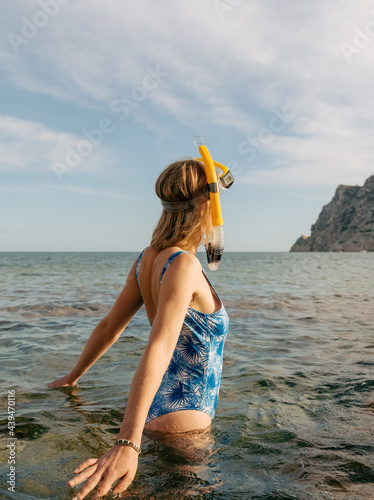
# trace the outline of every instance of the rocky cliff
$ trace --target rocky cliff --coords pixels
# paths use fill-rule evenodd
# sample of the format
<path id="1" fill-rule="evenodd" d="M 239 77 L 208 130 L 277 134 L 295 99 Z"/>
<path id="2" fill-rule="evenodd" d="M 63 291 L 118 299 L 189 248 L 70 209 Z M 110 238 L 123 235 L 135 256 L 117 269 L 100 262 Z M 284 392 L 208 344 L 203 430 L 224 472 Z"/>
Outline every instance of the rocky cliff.
<path id="1" fill-rule="evenodd" d="M 359 251 L 374 251 L 374 175 L 367 179 L 363 186 L 351 186 L 339 185 L 331 202 L 324 206 L 316 223 L 311 226 L 311 237 L 301 236 L 289 250 L 294 252 L 321 251 L 344 251 L 348 252 Z"/>

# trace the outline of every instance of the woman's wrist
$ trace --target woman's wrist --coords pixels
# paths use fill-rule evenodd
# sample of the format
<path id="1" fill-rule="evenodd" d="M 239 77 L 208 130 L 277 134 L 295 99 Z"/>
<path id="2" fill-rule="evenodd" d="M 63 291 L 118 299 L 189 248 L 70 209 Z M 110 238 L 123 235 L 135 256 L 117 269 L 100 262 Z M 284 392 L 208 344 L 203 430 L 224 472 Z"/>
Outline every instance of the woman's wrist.
<path id="1" fill-rule="evenodd" d="M 142 433 L 127 432 L 121 431 L 123 432 L 120 431 L 116 438 L 117 440 L 121 440 L 124 439 L 135 443 L 140 447 L 141 440 L 142 436 Z"/>
<path id="2" fill-rule="evenodd" d="M 132 441 L 125 439 L 117 439 L 114 444 L 113 446 L 119 445 L 120 446 L 126 446 L 130 447 L 136 451 L 139 455 L 141 453 L 141 449 L 139 445 L 136 443 Z"/>
<path id="3" fill-rule="evenodd" d="M 142 430 L 137 430 L 133 429 L 131 430 L 127 427 L 128 428 L 120 429 L 120 430 L 117 436 L 116 441 L 122 440 L 126 440 L 136 444 L 140 449 L 141 444 L 142 434 Z"/>
<path id="4" fill-rule="evenodd" d="M 79 379 L 79 376 L 76 376 L 72 371 L 67 375 L 67 379 L 69 383 L 70 384 L 75 386 Z"/>

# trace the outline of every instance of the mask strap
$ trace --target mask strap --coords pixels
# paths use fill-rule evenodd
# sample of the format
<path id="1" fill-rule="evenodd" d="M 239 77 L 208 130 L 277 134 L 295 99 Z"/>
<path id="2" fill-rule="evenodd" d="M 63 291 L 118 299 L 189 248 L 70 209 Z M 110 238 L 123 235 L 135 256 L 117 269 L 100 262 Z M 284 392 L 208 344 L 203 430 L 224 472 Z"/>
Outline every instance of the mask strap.
<path id="1" fill-rule="evenodd" d="M 192 199 L 183 201 L 171 201 L 161 200 L 161 205 L 165 211 L 175 213 L 187 210 L 193 209 L 199 201 L 203 198 L 207 199 L 209 196 L 208 194 L 209 190 L 209 186 L 207 185 L 205 193 L 199 195 Z"/>
<path id="2" fill-rule="evenodd" d="M 173 202 L 169 201 L 161 200 L 161 204 L 163 208 L 165 211 L 174 213 L 183 211 L 191 209 L 193 207 L 192 200 L 188 200 L 184 202 Z"/>

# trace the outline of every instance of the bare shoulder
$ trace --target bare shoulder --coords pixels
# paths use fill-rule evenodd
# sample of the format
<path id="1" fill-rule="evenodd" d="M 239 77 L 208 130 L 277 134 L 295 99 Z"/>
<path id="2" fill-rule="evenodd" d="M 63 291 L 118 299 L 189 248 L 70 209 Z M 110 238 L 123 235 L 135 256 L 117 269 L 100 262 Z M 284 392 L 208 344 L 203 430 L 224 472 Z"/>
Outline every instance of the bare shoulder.
<path id="1" fill-rule="evenodd" d="M 153 263 L 157 257 L 158 253 L 156 250 L 154 250 L 151 246 L 147 246 L 137 258 L 135 262 L 137 265 L 140 255 L 142 255 L 140 264 L 141 268 L 148 268 L 152 267 Z"/>
<path id="2" fill-rule="evenodd" d="M 201 275 L 201 266 L 200 262 L 196 256 L 190 253 L 182 253 L 176 260 L 177 265 L 180 271 L 188 274 L 195 279 L 196 276 Z"/>
<path id="3" fill-rule="evenodd" d="M 142 252 L 142 261 L 154 260 L 157 257 L 158 253 L 157 251 L 150 246 L 147 246 Z"/>
<path id="4" fill-rule="evenodd" d="M 200 262 L 197 257 L 193 254 L 189 252 L 183 252 L 176 257 L 173 263 L 174 270 L 184 271 L 195 272 L 201 272 L 201 266 Z"/>
<path id="5" fill-rule="evenodd" d="M 192 300 L 194 295 L 197 291 L 199 281 L 198 276 L 201 271 L 201 266 L 199 261 L 192 253 L 179 253 L 166 268 L 162 276 L 161 282 L 159 286 L 159 291 L 157 311 L 167 311 L 168 315 L 181 311 L 181 317 L 184 317 L 188 307 Z M 175 252 L 173 246 L 163 257 L 163 266 Z M 181 249 L 176 249 L 177 252 Z"/>
<path id="6" fill-rule="evenodd" d="M 184 280 L 195 280 L 196 276 L 201 275 L 201 266 L 200 262 L 196 256 L 191 253 L 187 252 L 183 252 L 177 256 L 172 262 L 165 272 L 164 279 L 165 281 L 170 282 L 175 280 L 179 280 L 182 276 Z M 164 264 L 169 257 L 175 253 L 168 248 L 169 252 L 164 251 L 160 253 L 160 258 Z M 176 252 L 181 249 L 176 248 Z M 162 256 L 161 254 L 165 252 Z"/>

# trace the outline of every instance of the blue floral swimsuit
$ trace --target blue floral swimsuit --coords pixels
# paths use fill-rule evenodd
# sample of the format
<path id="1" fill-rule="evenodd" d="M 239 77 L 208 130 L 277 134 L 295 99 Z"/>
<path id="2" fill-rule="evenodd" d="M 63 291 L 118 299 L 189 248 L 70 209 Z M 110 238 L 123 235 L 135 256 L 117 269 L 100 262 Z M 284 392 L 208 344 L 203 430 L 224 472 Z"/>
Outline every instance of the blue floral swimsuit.
<path id="1" fill-rule="evenodd" d="M 165 414 L 176 411 L 185 410 L 197 410 L 207 413 L 213 420 L 217 404 L 222 368 L 223 348 L 229 325 L 229 319 L 224 307 L 203 269 L 202 270 L 207 281 L 221 303 L 221 307 L 218 311 L 208 314 L 200 312 L 190 307 L 188 308 L 174 353 L 149 410 L 146 422 Z M 160 283 L 165 272 L 175 259 L 182 253 L 189 252 L 178 251 L 170 256 L 164 264 L 160 278 Z M 139 269 L 143 251 L 138 258 L 136 266 L 136 278 L 139 286 Z"/>

